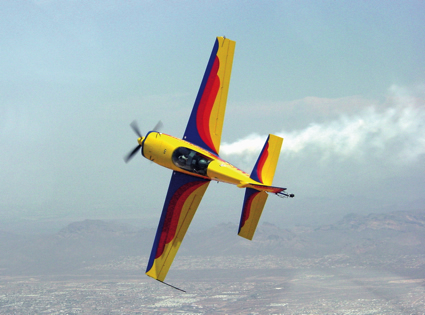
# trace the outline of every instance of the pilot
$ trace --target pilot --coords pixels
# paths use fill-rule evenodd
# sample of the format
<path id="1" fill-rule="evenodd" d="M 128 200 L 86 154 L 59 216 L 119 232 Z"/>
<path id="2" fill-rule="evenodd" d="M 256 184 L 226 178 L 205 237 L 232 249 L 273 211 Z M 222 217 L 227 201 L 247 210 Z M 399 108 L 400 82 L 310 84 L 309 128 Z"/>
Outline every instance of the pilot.
<path id="1" fill-rule="evenodd" d="M 187 163 L 185 162 L 189 159 L 183 154 L 178 157 L 179 164 L 184 165 Z"/>
<path id="2" fill-rule="evenodd" d="M 207 167 L 208 163 L 206 159 L 201 158 L 198 162 L 198 167 L 202 170 L 203 170 Z"/>

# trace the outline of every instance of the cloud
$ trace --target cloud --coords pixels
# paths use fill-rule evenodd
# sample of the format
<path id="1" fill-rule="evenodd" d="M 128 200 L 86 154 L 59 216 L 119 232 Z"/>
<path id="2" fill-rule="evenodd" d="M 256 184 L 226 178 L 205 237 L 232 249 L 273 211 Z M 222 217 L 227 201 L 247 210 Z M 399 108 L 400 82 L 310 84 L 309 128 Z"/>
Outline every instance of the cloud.
<path id="1" fill-rule="evenodd" d="M 289 157 L 304 157 L 313 154 L 321 161 L 330 161 L 336 159 L 364 159 L 369 157 L 382 158 L 398 163 L 406 163 L 417 160 L 421 156 L 425 154 L 425 86 L 419 86 L 411 89 L 392 86 L 389 90 L 386 100 L 382 102 L 371 101 L 369 106 L 359 108 L 357 112 L 352 111 L 348 114 L 341 114 L 335 119 L 319 123 L 313 123 L 304 128 L 290 131 L 282 130 L 275 133 L 285 139 L 282 148 L 282 155 Z M 252 134 L 232 143 L 223 143 L 221 147 L 221 155 L 226 156 L 246 156 L 256 157 L 263 145 L 267 135 Z"/>

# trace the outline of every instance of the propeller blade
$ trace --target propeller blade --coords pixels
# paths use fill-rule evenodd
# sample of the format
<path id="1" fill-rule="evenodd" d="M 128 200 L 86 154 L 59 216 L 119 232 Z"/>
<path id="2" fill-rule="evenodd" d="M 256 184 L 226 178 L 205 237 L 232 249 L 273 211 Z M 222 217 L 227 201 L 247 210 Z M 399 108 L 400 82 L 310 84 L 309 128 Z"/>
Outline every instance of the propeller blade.
<path id="1" fill-rule="evenodd" d="M 135 154 L 140 150 L 141 146 L 139 145 L 136 147 L 124 157 L 125 164 L 126 163 L 128 163 L 130 159 L 132 159 Z"/>
<path id="2" fill-rule="evenodd" d="M 152 130 L 155 131 L 160 131 L 162 129 L 163 125 L 164 124 L 160 121 L 159 121 Z"/>
<path id="3" fill-rule="evenodd" d="M 133 130 L 138 136 L 140 138 L 142 138 L 142 135 L 139 128 L 136 120 L 134 120 L 130 125 Z"/>

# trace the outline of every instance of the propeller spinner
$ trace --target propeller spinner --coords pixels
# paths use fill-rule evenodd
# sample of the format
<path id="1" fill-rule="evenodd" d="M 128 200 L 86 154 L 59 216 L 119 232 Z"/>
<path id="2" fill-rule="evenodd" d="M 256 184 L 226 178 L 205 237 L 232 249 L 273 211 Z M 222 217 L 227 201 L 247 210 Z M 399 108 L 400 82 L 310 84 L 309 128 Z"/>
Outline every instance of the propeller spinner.
<path id="1" fill-rule="evenodd" d="M 127 164 L 134 156 L 142 147 L 142 145 L 144 138 L 141 133 L 136 120 L 130 124 L 131 127 L 138 137 L 138 145 L 124 157 L 124 160 Z M 155 126 L 153 129 L 153 131 L 159 131 L 162 127 L 163 125 L 161 121 L 159 121 Z"/>

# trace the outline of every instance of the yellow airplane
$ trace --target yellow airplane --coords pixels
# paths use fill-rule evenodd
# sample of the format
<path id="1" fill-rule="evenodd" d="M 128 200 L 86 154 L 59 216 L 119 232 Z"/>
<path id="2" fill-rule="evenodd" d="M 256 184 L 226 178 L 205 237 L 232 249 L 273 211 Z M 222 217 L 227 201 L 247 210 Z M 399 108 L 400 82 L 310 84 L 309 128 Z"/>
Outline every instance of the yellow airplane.
<path id="1" fill-rule="evenodd" d="M 295 197 L 285 192 L 286 188 L 276 187 L 271 186 L 276 168 L 283 139 L 274 135 L 269 135 L 251 174 L 248 174 L 220 158 L 219 151 L 226 104 L 235 46 L 235 42 L 224 37 L 217 37 L 184 135 L 181 139 L 159 132 L 161 122 L 143 138 L 135 121 L 130 125 L 138 136 L 138 145 L 123 159 L 127 162 L 140 150 L 144 157 L 156 163 L 173 171 L 149 261 L 146 272 L 147 275 L 159 281 L 163 282 L 195 213 L 208 186 L 211 181 L 223 182 L 236 185 L 240 188 L 246 189 L 238 235 L 250 240 L 252 239 L 269 193 L 273 193 L 282 197 Z"/>

